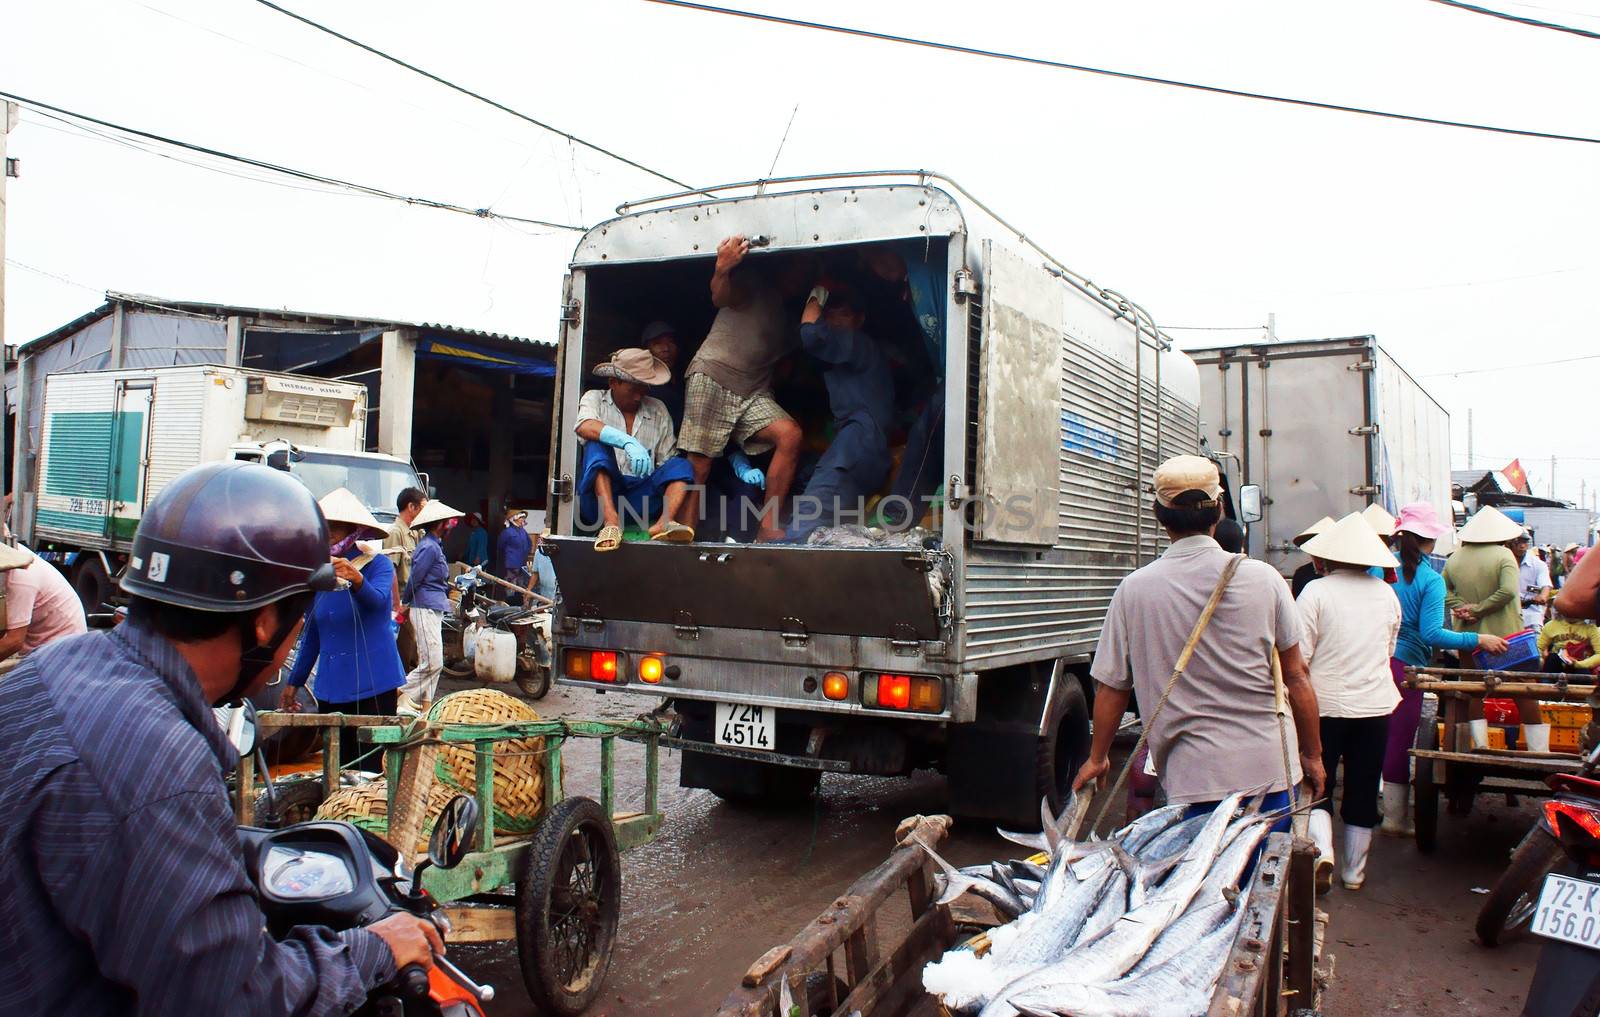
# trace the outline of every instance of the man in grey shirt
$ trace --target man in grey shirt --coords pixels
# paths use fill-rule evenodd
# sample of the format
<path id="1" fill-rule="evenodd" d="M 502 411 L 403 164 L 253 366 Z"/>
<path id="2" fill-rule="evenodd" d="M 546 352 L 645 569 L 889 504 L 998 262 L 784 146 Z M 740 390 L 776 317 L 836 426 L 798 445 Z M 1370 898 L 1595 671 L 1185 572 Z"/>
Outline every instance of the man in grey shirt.
<path id="1" fill-rule="evenodd" d="M 1285 581 L 1266 563 L 1247 559 L 1240 563 L 1148 739 L 1150 754 L 1170 800 L 1203 812 L 1231 793 L 1265 787 L 1275 793 L 1266 804 L 1271 809 L 1288 801 L 1272 664 L 1273 649 L 1279 653 L 1293 723 L 1287 731 L 1291 785 L 1305 779 L 1319 797 L 1324 785 L 1317 703 L 1299 646 L 1301 627 Z M 1114 595 L 1091 670 L 1096 682 L 1093 741 L 1089 757 L 1073 782 L 1076 789 L 1102 779 L 1109 769 L 1110 744 L 1133 693 L 1148 723 L 1164 692 L 1180 654 L 1231 557 L 1211 536 L 1220 518 L 1220 485 L 1214 464 L 1198 456 L 1180 456 L 1161 464 L 1155 475 L 1155 515 L 1173 541 L 1162 557 L 1125 578 Z"/>

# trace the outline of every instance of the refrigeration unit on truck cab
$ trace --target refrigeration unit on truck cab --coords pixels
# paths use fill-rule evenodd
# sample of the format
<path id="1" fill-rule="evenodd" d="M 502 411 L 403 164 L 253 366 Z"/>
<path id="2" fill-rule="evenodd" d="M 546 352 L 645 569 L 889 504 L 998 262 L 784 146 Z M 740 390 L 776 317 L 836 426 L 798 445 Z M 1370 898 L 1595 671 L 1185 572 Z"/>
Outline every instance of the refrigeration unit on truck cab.
<path id="1" fill-rule="evenodd" d="M 870 174 L 719 187 L 628 206 L 581 238 L 564 296 L 552 455 L 550 551 L 560 586 L 558 680 L 568 685 L 650 692 L 666 697 L 681 720 L 682 782 L 733 799 L 771 799 L 805 794 L 823 771 L 895 775 L 930 767 L 948 773 L 954 807 L 966 814 L 1036 822 L 1041 795 L 1056 807 L 1087 747 L 1086 673 L 1109 601 L 1118 581 L 1165 545 L 1148 508 L 1151 474 L 1163 457 L 1198 450 L 1198 384 L 1193 363 L 1170 346 L 1143 308 L 1054 261 L 946 179 L 932 174 Z M 708 289 L 718 241 L 734 233 L 755 239 L 746 263 L 755 269 L 797 256 L 866 297 L 869 332 L 897 363 L 893 483 L 911 469 L 922 478 L 910 507 L 868 503 L 869 515 L 908 516 L 919 528 L 823 530 L 806 545 L 726 540 L 724 519 L 708 520 L 690 545 L 630 540 L 611 553 L 593 551 L 594 521 L 578 519 L 577 407 L 595 366 L 657 319 L 674 324 L 683 346 L 676 370 L 687 365 L 715 315 Z M 774 397 L 804 426 L 812 454 L 826 447 L 827 398 L 814 367 L 799 352 L 774 384 Z M 918 428 L 939 438 L 914 456 Z M 803 293 L 784 312 L 797 328 Z"/>

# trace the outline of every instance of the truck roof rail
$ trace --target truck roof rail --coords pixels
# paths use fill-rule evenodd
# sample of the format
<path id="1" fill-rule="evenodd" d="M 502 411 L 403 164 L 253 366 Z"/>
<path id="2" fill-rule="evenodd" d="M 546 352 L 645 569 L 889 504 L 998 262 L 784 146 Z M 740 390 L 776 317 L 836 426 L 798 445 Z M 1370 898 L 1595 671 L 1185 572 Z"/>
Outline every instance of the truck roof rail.
<path id="1" fill-rule="evenodd" d="M 719 201 L 732 199 L 719 192 L 752 190 L 754 195 L 764 194 L 768 186 L 857 180 L 880 185 L 890 178 L 902 178 L 920 187 L 936 181 L 949 187 L 1004 230 L 1045 259 L 1051 272 L 1133 323 L 1142 340 L 1162 352 L 1174 347 L 1171 337 L 1161 331 L 1151 315 L 1141 306 L 1117 291 L 1100 285 L 1069 267 L 1014 226 L 951 177 L 933 169 L 849 171 L 752 179 L 683 190 L 623 203 L 615 207 L 618 217 L 648 206 L 678 201 L 685 198 L 706 197 Z"/>

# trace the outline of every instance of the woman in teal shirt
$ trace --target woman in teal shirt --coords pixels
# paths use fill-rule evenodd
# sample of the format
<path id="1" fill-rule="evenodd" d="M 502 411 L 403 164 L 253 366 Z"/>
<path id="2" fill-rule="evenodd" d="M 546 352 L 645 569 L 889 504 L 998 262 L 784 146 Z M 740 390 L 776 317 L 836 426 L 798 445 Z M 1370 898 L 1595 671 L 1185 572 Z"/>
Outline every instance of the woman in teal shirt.
<path id="1" fill-rule="evenodd" d="M 1506 651 L 1505 639 L 1482 633 L 1453 631 L 1447 623 L 1445 582 L 1426 560 L 1438 538 L 1451 530 L 1439 521 L 1431 503 L 1419 502 L 1403 506 L 1395 525 L 1393 542 L 1401 567 L 1393 589 L 1401 604 L 1402 620 L 1391 669 L 1402 700 L 1391 715 L 1383 773 L 1383 833 L 1411 837 L 1409 817 L 1410 749 L 1414 744 L 1421 713 L 1423 691 L 1405 687 L 1405 666 L 1427 666 L 1435 650 L 1467 651 L 1482 648 L 1496 653 Z"/>

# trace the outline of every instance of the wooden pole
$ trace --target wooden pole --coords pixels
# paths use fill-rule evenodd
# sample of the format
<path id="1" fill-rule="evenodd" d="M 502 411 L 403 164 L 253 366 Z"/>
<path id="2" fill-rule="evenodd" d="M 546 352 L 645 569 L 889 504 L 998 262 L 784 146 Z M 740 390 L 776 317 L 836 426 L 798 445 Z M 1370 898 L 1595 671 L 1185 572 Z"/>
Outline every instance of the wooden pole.
<path id="1" fill-rule="evenodd" d="M 478 578 L 484 579 L 530 598 L 539 606 L 554 606 L 554 601 L 533 592 L 531 587 L 524 588 L 488 573 L 482 572 L 481 565 L 471 569 L 473 575 Z"/>

